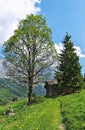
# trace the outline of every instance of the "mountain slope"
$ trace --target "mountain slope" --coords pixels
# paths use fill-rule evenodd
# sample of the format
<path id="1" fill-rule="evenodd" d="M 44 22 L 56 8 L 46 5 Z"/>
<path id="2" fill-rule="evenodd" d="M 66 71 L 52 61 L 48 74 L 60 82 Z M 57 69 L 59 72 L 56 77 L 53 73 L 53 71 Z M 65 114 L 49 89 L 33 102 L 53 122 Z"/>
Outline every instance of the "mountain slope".
<path id="1" fill-rule="evenodd" d="M 16 98 L 25 97 L 27 96 L 27 93 L 28 91 L 25 83 L 22 84 L 16 83 L 13 82 L 8 79 L 4 78 L 0 78 L 0 105 L 4 104 L 4 105 L 8 103 L 14 99 L 12 98 L 18 97 Z M 45 94 L 45 88 L 44 90 L 43 86 L 38 86 L 40 85 L 36 86 L 33 88 L 33 93 L 38 96 L 46 95 Z"/>
<path id="2" fill-rule="evenodd" d="M 22 85 L 15 83 L 12 82 L 8 79 L 4 78 L 0 78 L 0 105 L 9 103 L 9 102 L 13 100 L 13 98 L 18 97 L 16 98 L 20 97 L 18 98 L 22 97 L 25 97 L 27 93 L 27 91 L 26 87 L 25 87 Z"/>

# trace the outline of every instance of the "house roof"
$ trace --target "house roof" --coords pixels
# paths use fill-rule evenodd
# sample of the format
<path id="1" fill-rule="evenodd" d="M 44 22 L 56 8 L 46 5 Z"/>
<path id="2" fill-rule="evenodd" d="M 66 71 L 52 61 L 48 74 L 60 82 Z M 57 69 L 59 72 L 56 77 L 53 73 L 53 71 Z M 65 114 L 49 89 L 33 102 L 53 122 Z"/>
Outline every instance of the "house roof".
<path id="1" fill-rule="evenodd" d="M 53 85 L 59 84 L 58 83 L 58 81 L 56 80 L 47 80 L 45 84 L 45 88 L 48 84 L 48 86 Z"/>

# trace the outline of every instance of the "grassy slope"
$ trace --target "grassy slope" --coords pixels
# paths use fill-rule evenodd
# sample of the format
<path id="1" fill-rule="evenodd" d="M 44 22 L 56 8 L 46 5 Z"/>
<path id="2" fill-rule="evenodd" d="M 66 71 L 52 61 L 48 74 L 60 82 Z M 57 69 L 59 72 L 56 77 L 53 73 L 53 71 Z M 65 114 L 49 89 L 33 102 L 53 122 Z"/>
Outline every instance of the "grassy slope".
<path id="1" fill-rule="evenodd" d="M 75 94 L 63 97 L 61 101 L 62 101 L 62 111 L 64 123 L 66 124 L 67 130 L 85 130 L 85 91 L 81 91 L 80 93 Z"/>
<path id="2" fill-rule="evenodd" d="M 0 115 L 0 130 L 59 130 L 59 126 L 60 126 L 62 118 L 61 117 L 60 108 L 60 104 L 58 100 L 55 98 L 53 99 L 49 98 L 51 99 L 46 99 L 42 102 L 37 104 L 32 104 L 34 105 L 30 106 L 24 105 L 25 104 L 26 102 L 26 100 L 23 100 L 16 103 L 12 105 L 14 109 L 16 115 L 12 117 L 4 116 Z M 1 113 L 7 109 L 7 106 L 3 108 L 1 106 L 0 109 Z M 24 108 L 23 106 L 22 108 L 23 104 L 24 106 Z"/>
<path id="3" fill-rule="evenodd" d="M 47 99 L 43 98 L 43 102 L 37 103 L 39 104 L 34 104 L 30 106 L 24 105 L 27 102 L 26 99 L 19 101 L 13 104 L 12 105 L 13 108 L 16 115 L 12 117 L 9 117 L 5 115 L 1 115 L 6 110 L 8 106 L 2 107 L 0 107 L 0 126 L 0 130 L 57 130 L 61 129 L 63 130 L 63 128 L 58 127 L 61 126 L 62 122 L 62 116 L 63 116 L 63 120 L 66 126 L 67 130 L 85 130 L 85 91 L 81 91 L 80 93 L 73 94 L 68 96 L 60 97 L 52 99 L 53 98 Z M 60 113 L 60 106 L 61 106 L 61 112 Z M 62 115 L 61 117 L 61 113 L 62 112 Z M 61 101 L 61 105 L 60 104 Z"/>

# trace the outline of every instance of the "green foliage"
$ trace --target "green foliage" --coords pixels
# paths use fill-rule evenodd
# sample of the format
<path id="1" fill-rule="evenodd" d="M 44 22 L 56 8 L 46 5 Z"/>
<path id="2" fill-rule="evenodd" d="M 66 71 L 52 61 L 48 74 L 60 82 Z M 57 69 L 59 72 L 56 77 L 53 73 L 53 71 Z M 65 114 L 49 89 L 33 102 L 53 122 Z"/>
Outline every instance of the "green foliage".
<path id="1" fill-rule="evenodd" d="M 73 94 L 69 96 L 62 97 L 61 101 L 62 103 L 62 109 L 61 107 L 63 118 L 63 122 L 65 123 L 67 130 L 85 130 L 85 91 L 81 91 L 80 93 L 77 93 L 73 95 Z"/>
<path id="2" fill-rule="evenodd" d="M 42 17 L 42 15 L 36 15 L 38 16 L 32 15 L 27 15 L 26 19 L 21 20 L 20 22 L 17 30 L 15 30 L 14 35 L 7 40 L 8 41 L 4 43 L 4 46 L 5 60 L 4 64 L 6 67 L 7 71 L 7 75 L 14 79 L 15 81 L 15 79 L 22 82 L 23 81 L 29 84 L 29 92 L 28 94 L 29 98 L 29 102 L 31 102 L 32 93 L 33 85 L 43 80 L 45 80 L 46 71 L 45 70 L 51 67 L 51 66 L 54 62 L 56 58 L 57 54 L 51 37 L 52 33 L 51 34 L 51 29 L 47 27 L 46 21 L 45 18 Z M 51 73 L 50 69 L 49 70 Z M 48 71 L 47 72 L 48 74 Z"/>
<path id="3" fill-rule="evenodd" d="M 79 58 L 76 53 L 75 51 L 73 42 L 71 40 L 71 35 L 70 37 L 67 33 L 63 41 L 63 48 L 62 52 L 59 56 L 59 63 L 57 68 L 57 72 L 55 74 L 55 78 L 57 78 L 59 82 L 59 86 L 61 90 L 61 94 L 63 91 L 63 94 L 67 94 L 77 92 L 75 91 L 80 90 L 83 84 L 83 78 L 81 74 L 81 67 L 79 62 Z"/>
<path id="4" fill-rule="evenodd" d="M 14 101 L 12 102 L 18 101 L 18 97 L 13 97 L 12 101 Z"/>
<path id="5" fill-rule="evenodd" d="M 59 130 L 59 127 L 61 123 L 60 105 L 60 104 L 55 97 L 55 99 L 46 99 L 42 97 L 40 97 L 40 102 L 37 104 L 29 106 L 27 106 L 27 99 L 22 100 L 13 104 L 12 105 L 12 106 L 14 110 L 15 116 L 9 117 L 6 115 L 0 115 L 0 130 L 29 130 L 27 129 L 32 130 Z M 7 106 L 5 107 L 0 107 L 1 114 L 2 113 L 7 110 Z"/>

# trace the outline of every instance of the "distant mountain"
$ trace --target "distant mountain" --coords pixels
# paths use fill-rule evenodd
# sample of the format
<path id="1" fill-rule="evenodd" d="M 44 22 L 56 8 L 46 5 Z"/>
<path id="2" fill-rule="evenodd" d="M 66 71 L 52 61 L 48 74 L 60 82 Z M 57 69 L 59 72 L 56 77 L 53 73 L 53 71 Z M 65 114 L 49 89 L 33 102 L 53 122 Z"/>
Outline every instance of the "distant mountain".
<path id="1" fill-rule="evenodd" d="M 18 97 L 19 99 L 19 97 L 23 97 L 27 95 L 26 92 L 27 91 L 26 87 L 23 87 L 22 85 L 11 82 L 9 79 L 4 78 L 0 78 L 0 104 L 6 104 L 10 101 L 12 101 L 14 97 Z"/>
<path id="2" fill-rule="evenodd" d="M 27 96 L 27 93 L 28 91 L 25 83 L 19 84 L 21 83 L 15 83 L 6 78 L 0 78 L 0 106 L 1 104 L 5 104 L 10 103 L 8 102 L 13 100 L 13 98 L 18 97 L 16 98 L 21 98 Z M 44 90 L 43 86 L 35 86 L 33 90 L 33 93 L 37 95 L 37 96 L 41 96 L 45 95 L 45 88 Z"/>

